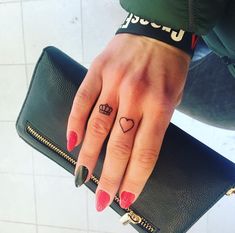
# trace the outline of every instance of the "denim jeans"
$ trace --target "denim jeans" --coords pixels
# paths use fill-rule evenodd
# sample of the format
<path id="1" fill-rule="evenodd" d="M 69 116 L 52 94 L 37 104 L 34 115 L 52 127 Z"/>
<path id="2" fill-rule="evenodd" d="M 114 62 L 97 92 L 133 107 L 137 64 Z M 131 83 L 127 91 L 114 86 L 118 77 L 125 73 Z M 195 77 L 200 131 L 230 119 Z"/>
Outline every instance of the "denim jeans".
<path id="1" fill-rule="evenodd" d="M 223 62 L 221 58 L 210 50 L 203 41 L 204 40 L 200 39 L 191 62 L 185 86 L 181 103 L 176 109 L 184 113 L 189 116 L 207 124 L 226 129 L 235 130 L 235 79 L 228 70 L 227 65 Z"/>

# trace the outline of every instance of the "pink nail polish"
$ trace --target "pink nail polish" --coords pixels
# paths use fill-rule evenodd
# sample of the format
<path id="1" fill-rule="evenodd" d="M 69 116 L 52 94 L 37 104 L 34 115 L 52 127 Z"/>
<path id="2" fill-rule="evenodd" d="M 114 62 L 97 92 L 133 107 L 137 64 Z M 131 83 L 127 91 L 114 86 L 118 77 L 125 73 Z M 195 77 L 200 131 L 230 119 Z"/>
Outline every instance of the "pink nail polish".
<path id="1" fill-rule="evenodd" d="M 135 195 L 134 194 L 129 192 L 123 191 L 121 194 L 120 206 L 123 208 L 129 208 L 129 207 L 133 202 L 135 198 Z"/>
<path id="2" fill-rule="evenodd" d="M 76 132 L 72 131 L 70 131 L 69 134 L 67 144 L 67 150 L 70 152 L 73 150 L 77 142 L 77 136 Z"/>
<path id="3" fill-rule="evenodd" d="M 109 203 L 110 199 L 110 195 L 106 192 L 102 190 L 100 190 L 97 192 L 96 199 L 96 208 L 98 212 L 99 210 L 99 212 L 105 209 Z"/>

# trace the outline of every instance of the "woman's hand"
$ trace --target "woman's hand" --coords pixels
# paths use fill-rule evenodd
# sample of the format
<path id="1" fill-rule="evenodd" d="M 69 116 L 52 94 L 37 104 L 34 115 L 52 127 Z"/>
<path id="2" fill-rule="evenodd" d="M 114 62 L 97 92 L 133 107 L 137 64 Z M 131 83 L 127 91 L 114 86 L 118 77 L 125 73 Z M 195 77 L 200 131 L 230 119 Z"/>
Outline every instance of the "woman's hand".
<path id="1" fill-rule="evenodd" d="M 147 37 L 128 34 L 117 34 L 110 42 L 105 49 L 93 62 L 84 80 L 77 91 L 69 118 L 67 132 L 68 148 L 69 152 L 83 140 L 75 171 L 75 184 L 79 186 L 89 180 L 94 169 L 103 143 L 110 130 L 111 132 L 106 151 L 106 155 L 99 184 L 96 191 L 96 211 L 102 211 L 107 205 L 111 204 L 115 195 L 119 191 L 121 208 L 127 208 L 138 198 L 154 168 L 157 160 L 163 138 L 175 108 L 180 102 L 190 61 L 190 57 L 180 50 L 162 42 Z M 94 108 L 88 121 L 88 117 L 94 104 Z M 85 128 L 87 120 L 87 128 Z"/>

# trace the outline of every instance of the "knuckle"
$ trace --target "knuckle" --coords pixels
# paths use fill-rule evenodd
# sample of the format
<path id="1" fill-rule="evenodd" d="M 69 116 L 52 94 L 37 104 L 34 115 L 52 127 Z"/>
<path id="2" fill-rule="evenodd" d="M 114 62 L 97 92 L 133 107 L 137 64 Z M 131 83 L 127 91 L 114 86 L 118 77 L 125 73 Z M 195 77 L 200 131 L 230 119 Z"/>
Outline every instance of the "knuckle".
<path id="1" fill-rule="evenodd" d="M 91 97 L 90 92 L 85 88 L 81 88 L 83 89 L 78 90 L 76 94 L 76 97 L 74 101 L 74 104 L 79 106 L 91 101 Z"/>
<path id="2" fill-rule="evenodd" d="M 121 160 L 125 160 L 127 159 L 129 154 L 131 150 L 131 145 L 129 143 L 120 141 L 112 141 L 109 146 L 110 156 L 115 159 Z"/>
<path id="3" fill-rule="evenodd" d="M 128 187 L 131 187 L 132 190 L 139 190 L 140 188 L 140 184 L 144 182 L 140 176 L 138 179 L 139 180 L 135 180 L 133 177 L 132 179 L 128 178 L 127 183 L 128 181 Z"/>
<path id="4" fill-rule="evenodd" d="M 95 155 L 90 153 L 86 151 L 81 151 L 79 155 L 80 158 L 78 159 L 81 160 L 81 156 L 82 156 L 82 160 L 88 161 L 92 161 L 97 157 Z"/>
<path id="5" fill-rule="evenodd" d="M 143 89 L 148 85 L 148 81 L 146 77 L 141 74 L 137 74 L 133 75 L 133 76 L 130 82 L 134 89 L 138 88 L 139 89 Z"/>
<path id="6" fill-rule="evenodd" d="M 94 59 L 91 65 L 91 67 L 97 70 L 103 69 L 102 68 L 104 65 L 106 61 L 106 59 L 104 55 L 105 54 L 100 53 L 102 54 L 97 55 Z"/>
<path id="7" fill-rule="evenodd" d="M 164 92 L 164 91 L 161 90 L 156 93 L 156 92 L 151 91 L 151 95 L 150 99 L 157 107 L 161 107 L 163 109 L 168 109 L 172 107 L 172 105 L 173 101 L 171 97 Z"/>
<path id="8" fill-rule="evenodd" d="M 143 168 L 148 169 L 153 167 L 154 166 L 157 159 L 157 157 L 156 150 L 148 148 L 143 148 L 138 151 L 137 161 L 139 165 Z"/>
<path id="9" fill-rule="evenodd" d="M 109 187 L 111 188 L 118 185 L 119 181 L 114 179 L 115 178 L 111 178 L 111 177 L 106 175 L 102 175 L 100 183 L 102 183 L 102 186 Z"/>
<path id="10" fill-rule="evenodd" d="M 108 125 L 107 127 L 107 122 L 106 122 L 103 120 L 97 117 L 93 118 L 89 121 L 88 127 L 90 131 L 91 132 L 96 136 L 106 136 L 108 134 L 109 130 Z"/>
<path id="11" fill-rule="evenodd" d="M 148 87 L 145 81 L 143 80 L 132 80 L 131 78 L 127 78 L 125 81 L 124 79 L 120 85 L 120 90 L 119 88 L 120 93 L 129 99 L 134 100 L 132 101 L 137 101 L 142 99 L 145 95 L 147 93 L 147 89 Z"/>
<path id="12" fill-rule="evenodd" d="M 152 112 L 154 116 L 161 117 L 162 120 L 167 122 L 168 120 L 169 122 L 169 116 L 170 118 L 172 114 L 175 108 L 176 107 L 174 107 L 172 102 L 169 102 L 165 100 L 160 100 L 154 103 L 152 101 Z"/>
<path id="13" fill-rule="evenodd" d="M 146 84 L 144 79 L 138 78 L 133 78 L 131 75 L 129 78 L 128 76 L 124 82 L 123 80 L 122 87 L 125 91 L 126 89 L 134 91 L 138 89 L 144 89 L 144 88 Z"/>
<path id="14" fill-rule="evenodd" d="M 111 78 L 112 80 L 112 82 L 116 83 L 120 82 L 123 76 L 124 72 L 122 68 L 117 68 L 119 67 L 115 64 L 108 64 L 104 67 L 103 72 L 103 80 L 106 81 L 110 81 Z"/>
<path id="15" fill-rule="evenodd" d="M 81 119 L 79 115 L 77 114 L 73 114 L 75 113 L 71 114 L 70 114 L 68 122 L 69 126 L 68 128 L 70 128 L 71 127 L 72 129 L 72 125 L 76 125 L 77 121 L 78 122 L 80 123 Z"/>

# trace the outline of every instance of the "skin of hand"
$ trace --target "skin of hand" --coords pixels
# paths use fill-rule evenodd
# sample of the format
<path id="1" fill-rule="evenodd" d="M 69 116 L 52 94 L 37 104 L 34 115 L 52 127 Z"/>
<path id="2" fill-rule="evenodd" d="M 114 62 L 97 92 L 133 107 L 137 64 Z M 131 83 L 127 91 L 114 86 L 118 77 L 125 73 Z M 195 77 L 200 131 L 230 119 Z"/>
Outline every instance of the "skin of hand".
<path id="1" fill-rule="evenodd" d="M 138 198 L 155 166 L 164 136 L 175 108 L 180 103 L 191 58 L 184 52 L 170 45 L 148 37 L 124 33 L 115 35 L 103 51 L 94 60 L 85 78 L 79 88 L 74 99 L 67 126 L 67 145 L 69 152 L 82 142 L 81 148 L 76 165 L 75 177 L 79 170 L 84 174 L 79 173 L 80 185 L 89 180 L 95 167 L 101 148 L 106 137 L 110 132 L 110 137 L 107 145 L 105 158 L 99 184 L 96 190 L 96 211 L 101 211 L 111 204 L 116 193 L 119 193 L 121 208 L 127 208 Z M 84 165 L 88 170 L 80 168 Z"/>

